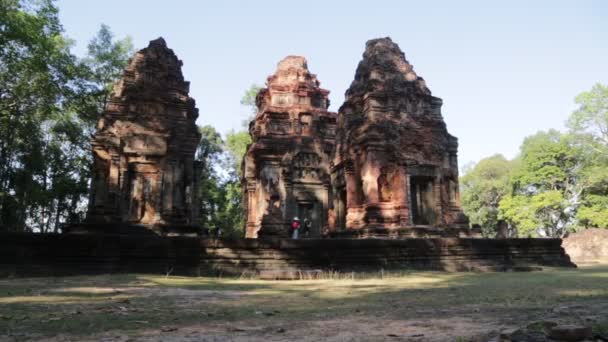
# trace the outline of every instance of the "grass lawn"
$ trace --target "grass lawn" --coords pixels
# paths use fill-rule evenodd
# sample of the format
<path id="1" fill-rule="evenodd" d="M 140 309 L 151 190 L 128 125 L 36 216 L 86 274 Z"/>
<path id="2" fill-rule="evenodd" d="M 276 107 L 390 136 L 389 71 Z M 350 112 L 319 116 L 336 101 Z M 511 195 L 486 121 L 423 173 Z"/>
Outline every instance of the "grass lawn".
<path id="1" fill-rule="evenodd" d="M 608 264 L 571 269 L 547 269 L 541 272 L 489 273 L 399 272 L 334 276 L 330 279 L 289 281 L 271 281 L 231 278 L 183 277 L 134 274 L 0 280 L 0 340 L 88 340 L 127 341 L 148 340 L 177 341 L 322 340 L 343 341 L 358 340 L 417 341 L 485 341 L 506 329 L 518 328 L 540 320 L 593 326 L 596 331 L 608 330 Z"/>

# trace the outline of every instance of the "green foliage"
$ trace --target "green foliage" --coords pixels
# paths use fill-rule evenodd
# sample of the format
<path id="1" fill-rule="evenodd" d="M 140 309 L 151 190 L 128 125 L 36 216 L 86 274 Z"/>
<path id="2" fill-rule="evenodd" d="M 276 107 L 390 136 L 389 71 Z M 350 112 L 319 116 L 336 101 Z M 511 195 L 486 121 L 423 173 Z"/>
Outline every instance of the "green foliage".
<path id="1" fill-rule="evenodd" d="M 0 229 L 18 230 L 57 231 L 62 223 L 78 219 L 83 213 L 89 176 L 90 152 L 88 133 L 92 131 L 92 125 L 101 108 L 96 98 L 102 88 L 107 89 L 110 77 L 102 78 L 108 70 L 100 67 L 92 54 L 86 64 L 70 53 L 71 42 L 64 36 L 53 1 L 48 0 L 34 1 L 2 0 L 0 4 L 0 99 Z M 102 31 L 107 35 L 110 31 L 102 26 Z M 120 59 L 115 65 L 123 63 Z M 95 106 L 87 105 L 97 102 Z"/>
<path id="2" fill-rule="evenodd" d="M 604 228 L 608 227 L 608 195 L 599 195 L 591 193 L 585 197 L 583 204 L 579 209 L 577 213 L 577 219 L 585 226 L 600 227 Z"/>
<path id="3" fill-rule="evenodd" d="M 223 142 L 220 134 L 211 126 L 198 127 L 202 137 L 197 150 L 197 160 L 201 163 L 199 185 L 199 198 L 201 199 L 200 222 L 201 226 L 210 229 L 216 229 L 221 222 L 217 222 L 218 214 L 222 209 L 225 201 L 225 195 L 221 186 L 219 177 L 214 169 L 214 166 L 220 158 L 222 151 Z"/>
<path id="4" fill-rule="evenodd" d="M 248 146 L 251 142 L 251 137 L 247 131 L 237 131 L 231 130 L 226 136 L 226 144 L 225 144 L 228 156 L 230 172 L 234 174 L 234 177 L 241 177 L 242 175 L 241 165 Z"/>
<path id="5" fill-rule="evenodd" d="M 243 208 L 241 183 L 242 171 L 241 166 L 247 147 L 252 142 L 249 134 L 246 130 L 237 131 L 233 130 L 227 133 L 224 142 L 216 131 L 210 126 L 202 127 L 203 138 L 199 147 L 199 159 L 205 163 L 205 171 L 201 177 L 201 186 L 202 210 L 201 225 L 211 230 L 221 229 L 224 236 L 233 237 L 242 237 L 244 233 Z M 242 99 L 241 104 L 255 108 L 255 97 L 260 88 L 253 84 L 246 92 Z"/>
<path id="6" fill-rule="evenodd" d="M 241 179 L 242 175 L 241 166 L 247 147 L 251 143 L 251 139 L 247 131 L 229 131 L 224 142 L 212 126 L 201 127 L 202 138 L 199 147 L 198 158 L 204 165 L 200 181 L 201 215 L 201 225 L 213 232 L 220 228 L 224 237 L 240 237 L 244 235 L 243 207 L 242 200 Z M 246 95 L 241 102 L 246 102 Z"/>
<path id="7" fill-rule="evenodd" d="M 579 107 L 572 114 L 568 121 L 569 132 L 563 133 L 553 130 L 538 133 L 526 138 L 521 147 L 520 154 L 514 161 L 508 161 L 498 155 L 481 160 L 476 166 L 468 166 L 461 182 L 463 209 L 473 223 L 479 223 L 487 236 L 495 230 L 497 219 L 504 219 L 518 230 L 519 236 L 562 236 L 569 231 L 590 227 L 608 227 L 608 87 L 597 83 L 592 89 L 577 96 L 575 100 Z"/>
<path id="8" fill-rule="evenodd" d="M 229 170 L 228 174 L 221 174 L 222 164 L 230 167 L 232 163 L 227 162 L 228 153 L 226 146 L 219 133 L 211 126 L 205 126 L 200 128 L 202 135 L 197 154 L 197 158 L 202 164 L 199 191 L 201 202 L 200 222 L 201 226 L 208 229 L 214 234 L 218 228 L 222 230 L 222 234 L 229 237 L 242 236 L 242 211 L 240 185 L 239 178 L 234 176 L 234 171 Z"/>
<path id="9" fill-rule="evenodd" d="M 243 235 L 243 223 L 242 194 L 240 184 L 240 170 L 237 166 L 244 153 L 243 141 L 244 137 L 242 133 L 230 132 L 226 138 L 226 142 L 222 141 L 221 135 L 211 126 L 205 126 L 200 128 L 202 135 L 197 154 L 197 158 L 202 164 L 199 186 L 199 198 L 201 198 L 201 214 L 200 222 L 201 226 L 215 233 L 217 229 L 221 229 L 223 236 L 234 237 Z"/>
<path id="10" fill-rule="evenodd" d="M 570 117 L 567 124 L 572 133 L 587 133 L 596 139 L 605 146 L 608 146 L 608 86 L 597 83 L 590 91 L 581 93 L 576 97 L 575 102 L 580 106 Z"/>
<path id="11" fill-rule="evenodd" d="M 460 181 L 461 187 L 461 202 L 464 212 L 470 219 L 471 223 L 481 225 L 484 236 L 493 237 L 497 229 L 497 223 L 499 219 L 499 204 L 504 195 L 509 192 L 509 178 L 514 167 L 515 162 L 507 160 L 504 156 L 498 154 L 481 160 L 475 166 L 470 166 L 465 175 L 461 177 Z"/>
<path id="12" fill-rule="evenodd" d="M 250 110 L 250 115 L 242 122 L 243 126 L 247 128 L 249 125 L 250 121 L 254 119 L 256 112 L 257 114 L 258 107 L 257 109 L 256 99 L 259 92 L 263 87 L 256 84 L 252 84 L 245 92 L 243 96 L 240 101 L 240 104 L 249 108 Z"/>
<path id="13" fill-rule="evenodd" d="M 510 222 L 517 226 L 520 234 L 529 235 L 563 236 L 567 231 L 574 228 L 574 217 L 583 187 L 583 183 L 579 182 L 582 165 L 581 155 L 577 147 L 571 142 L 571 137 L 554 130 L 546 132 L 540 132 L 525 139 L 521 149 L 519 166 L 513 173 L 511 179 L 512 192 L 506 196 L 500 204 L 502 216 Z"/>
<path id="14" fill-rule="evenodd" d="M 63 118 L 66 99 L 71 98 L 73 81 L 79 76 L 76 58 L 69 53 L 69 41 L 62 36 L 62 29 L 57 16 L 57 10 L 51 1 L 6 1 L 0 2 L 0 96 L 0 223 L 5 229 L 22 230 L 31 221 L 38 225 L 49 226 L 53 220 L 53 207 L 59 205 L 53 195 L 53 181 L 60 182 L 62 173 L 52 166 L 61 166 L 62 161 L 58 159 L 59 150 L 64 147 L 62 143 L 69 134 L 54 137 L 54 133 L 65 131 L 64 127 L 54 127 L 59 122 L 64 123 L 70 119 Z"/>
<path id="15" fill-rule="evenodd" d="M 120 77 L 131 56 L 134 52 L 131 38 L 129 37 L 114 41 L 114 36 L 107 25 L 102 24 L 95 37 L 89 42 L 87 56 L 82 60 L 85 84 L 81 90 L 78 104 L 81 112 L 81 116 L 89 121 L 93 124 L 99 119 L 99 116 L 106 106 L 114 84 Z"/>
<path id="16" fill-rule="evenodd" d="M 581 203 L 576 216 L 582 227 L 593 227 L 608 228 L 608 86 L 597 83 L 590 91 L 584 92 L 577 96 L 575 100 L 579 107 L 573 113 L 568 121 L 568 126 L 572 135 L 576 137 L 576 142 L 584 156 L 585 164 L 581 172 L 580 181 L 586 185 L 581 195 Z"/>
<path id="17" fill-rule="evenodd" d="M 254 114 L 255 114 L 257 110 L 256 102 L 256 98 L 259 92 L 263 87 L 260 86 L 256 84 L 252 84 L 245 92 L 243 96 L 240 101 L 241 105 L 249 107 L 253 115 Z"/>

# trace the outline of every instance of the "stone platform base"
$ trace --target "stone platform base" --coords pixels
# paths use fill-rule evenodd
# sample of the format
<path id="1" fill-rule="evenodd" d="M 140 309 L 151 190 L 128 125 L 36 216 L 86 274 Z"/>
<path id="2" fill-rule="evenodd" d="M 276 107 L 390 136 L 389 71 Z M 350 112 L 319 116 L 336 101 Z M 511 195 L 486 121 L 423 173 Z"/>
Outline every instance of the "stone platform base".
<path id="1" fill-rule="evenodd" d="M 330 232 L 329 236 L 333 238 L 384 238 L 393 239 L 416 238 L 482 238 L 481 228 L 455 227 L 444 227 L 442 228 L 430 226 L 410 226 L 399 228 L 375 228 L 351 229 L 335 232 Z"/>
<path id="2" fill-rule="evenodd" d="M 272 274 L 294 274 L 326 272 L 375 272 L 385 269 L 405 269 L 463 271 L 499 271 L 525 269 L 540 266 L 575 267 L 561 246 L 561 239 L 479 239 L 475 238 L 393 239 L 357 239 L 253 240 L 241 239 L 232 241 L 200 238 L 176 237 L 78 234 L 35 234 L 1 233 L 0 238 L 0 276 L 68 275 L 104 273 L 145 273 L 190 275 L 249 274 L 272 278 Z"/>

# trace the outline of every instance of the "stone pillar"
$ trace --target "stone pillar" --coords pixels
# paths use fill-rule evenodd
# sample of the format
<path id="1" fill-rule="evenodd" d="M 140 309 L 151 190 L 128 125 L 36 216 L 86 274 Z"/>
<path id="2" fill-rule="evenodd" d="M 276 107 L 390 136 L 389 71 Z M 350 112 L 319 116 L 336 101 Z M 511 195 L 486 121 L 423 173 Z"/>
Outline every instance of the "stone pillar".
<path id="1" fill-rule="evenodd" d="M 442 194 L 441 179 L 438 175 L 433 180 L 432 192 L 433 191 L 432 197 L 433 201 L 433 205 L 432 209 L 435 215 L 436 222 L 429 222 L 429 224 L 434 225 L 445 225 L 445 222 L 442 207 Z"/>
<path id="2" fill-rule="evenodd" d="M 285 179 L 284 182 L 285 187 L 284 220 L 287 222 L 291 222 L 292 218 L 296 215 L 297 205 L 296 200 L 294 196 L 293 185 L 292 181 L 289 179 Z"/>
<path id="3" fill-rule="evenodd" d="M 165 171 L 163 174 L 163 211 L 162 209 L 163 215 L 171 215 L 173 208 L 173 196 L 174 162 L 169 160 L 166 165 Z"/>
<path id="4" fill-rule="evenodd" d="M 345 164 L 345 169 L 344 176 L 345 174 L 346 192 L 346 207 L 348 212 L 348 208 L 356 207 L 360 204 L 359 202 L 358 193 L 359 191 L 357 181 L 355 174 L 354 166 L 351 161 Z"/>
<path id="5" fill-rule="evenodd" d="M 410 217 L 409 206 L 409 177 L 403 167 L 397 167 L 397 174 L 399 179 L 398 186 L 396 186 L 397 197 L 396 200 L 397 207 L 399 211 L 399 225 L 402 227 L 409 225 L 411 221 L 409 215 Z"/>
<path id="6" fill-rule="evenodd" d="M 413 219 L 414 219 L 412 212 L 414 203 L 411 202 L 411 196 L 413 196 L 412 192 L 411 181 L 411 176 L 406 172 L 406 195 L 408 203 L 408 218 L 407 222 L 408 224 L 413 225 L 414 223 Z"/>
<path id="7" fill-rule="evenodd" d="M 161 216 L 162 210 L 163 200 L 161 196 L 162 192 L 162 188 L 163 184 L 162 176 L 163 176 L 161 171 L 157 171 L 154 176 L 154 193 L 153 197 L 154 203 L 154 222 L 159 222 L 162 218 L 162 214 Z"/>
<path id="8" fill-rule="evenodd" d="M 328 215 L 329 211 L 329 198 L 330 184 L 323 184 L 322 205 L 322 209 L 323 207 L 321 214 L 322 229 L 321 234 L 324 230 L 329 229 Z"/>
<path id="9" fill-rule="evenodd" d="M 109 207 L 112 208 L 113 216 L 117 216 L 119 207 L 120 189 L 119 179 L 120 179 L 120 155 L 112 155 L 110 163 L 109 180 L 109 195 L 107 200 L 109 201 Z"/>
<path id="10" fill-rule="evenodd" d="M 248 180 L 246 185 L 247 201 L 247 213 L 246 234 L 246 238 L 257 238 L 257 231 L 259 227 L 257 227 L 257 220 L 258 220 L 255 209 L 258 204 L 255 198 L 256 190 L 256 181 Z"/>

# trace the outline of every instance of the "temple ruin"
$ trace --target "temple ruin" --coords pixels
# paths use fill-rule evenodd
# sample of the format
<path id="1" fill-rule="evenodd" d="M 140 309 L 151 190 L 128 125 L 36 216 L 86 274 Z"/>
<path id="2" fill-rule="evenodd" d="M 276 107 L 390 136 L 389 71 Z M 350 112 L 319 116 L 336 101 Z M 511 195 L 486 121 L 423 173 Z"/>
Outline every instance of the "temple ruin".
<path id="1" fill-rule="evenodd" d="M 328 226 L 328 213 L 330 202 L 330 161 L 334 146 L 334 136 L 337 114 L 327 111 L 329 103 L 327 90 L 320 88 L 320 84 L 315 75 L 309 72 L 306 59 L 299 56 L 289 56 L 279 62 L 276 72 L 267 79 L 266 87 L 259 92 L 256 99 L 258 111 L 249 128 L 252 142 L 246 153 L 243 164 L 243 185 L 246 228 L 246 237 L 253 238 L 260 236 L 287 236 L 290 222 L 297 215 L 302 221 L 311 220 L 311 236 L 319 236 Z"/>
<path id="2" fill-rule="evenodd" d="M 467 220 L 460 209 L 458 183 L 457 139 L 448 133 L 441 114 L 442 99 L 432 96 L 423 79 L 416 74 L 397 45 L 388 38 L 368 40 L 362 60 L 357 68 L 354 80 L 345 94 L 345 102 L 339 109 L 332 173 L 333 197 L 331 230 L 336 232 L 371 228 L 388 230 L 414 226 L 443 227 L 467 227 Z"/>
<path id="3" fill-rule="evenodd" d="M 137 52 L 126 67 L 122 78 L 116 85 L 99 122 L 92 143 L 94 159 L 89 209 L 86 224 L 101 224 L 102 229 L 109 229 L 113 226 L 122 224 L 128 227 L 141 226 L 161 232 L 165 229 L 194 231 L 197 224 L 196 174 L 194 156 L 201 136 L 195 123 L 199 113 L 194 100 L 189 95 L 189 82 L 185 81 L 181 69 L 182 63 L 161 37 L 150 42 L 149 46 Z"/>

